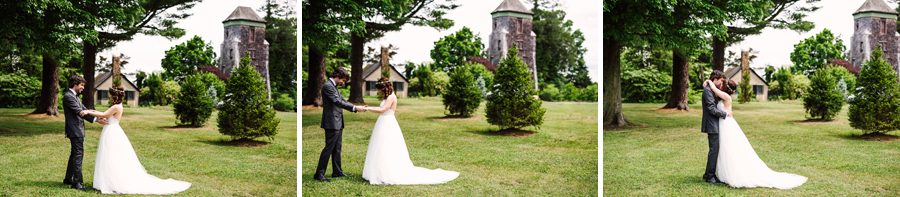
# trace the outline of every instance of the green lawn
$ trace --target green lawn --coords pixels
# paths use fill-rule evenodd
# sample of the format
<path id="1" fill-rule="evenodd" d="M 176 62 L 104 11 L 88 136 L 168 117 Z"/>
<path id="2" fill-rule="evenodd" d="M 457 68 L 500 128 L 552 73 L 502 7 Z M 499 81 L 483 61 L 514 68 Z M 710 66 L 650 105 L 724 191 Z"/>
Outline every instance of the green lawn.
<path id="1" fill-rule="evenodd" d="M 257 148 L 247 148 L 219 145 L 220 141 L 227 141 L 231 139 L 219 133 L 216 126 L 216 112 L 207 124 L 208 128 L 172 131 L 162 128 L 175 126 L 175 116 L 170 109 L 127 108 L 120 124 L 128 136 L 142 164 L 149 174 L 165 179 L 171 178 L 193 183 L 191 188 L 175 196 L 296 196 L 297 113 L 277 113 L 281 121 L 275 139 L 263 138 L 256 139 L 271 142 L 268 146 Z M 69 140 L 64 137 L 64 118 L 29 118 L 18 116 L 33 111 L 33 109 L 0 109 L 0 167 L 0 196 L 92 196 L 101 194 L 96 190 L 85 192 L 72 189 L 62 184 L 70 149 Z M 92 188 L 93 172 L 98 140 L 103 125 L 86 123 L 85 153 L 83 168 L 85 187 Z M 105 111 L 107 107 L 98 107 L 98 111 Z"/>
<path id="2" fill-rule="evenodd" d="M 735 118 L 759 156 L 772 170 L 806 176 L 810 179 L 802 186 L 788 190 L 768 188 L 734 188 L 702 182 L 708 148 L 707 135 L 700 132 L 701 108 L 699 104 L 691 105 L 695 112 L 687 113 L 653 112 L 665 104 L 622 104 L 625 116 L 640 126 L 634 128 L 619 130 L 603 130 L 603 193 L 607 196 L 840 196 L 900 196 L 900 142 L 882 142 L 855 140 L 849 136 L 860 135 L 861 131 L 852 129 L 847 122 L 847 105 L 836 118 L 842 124 L 819 124 L 801 125 L 793 122 L 805 120 L 804 109 L 798 101 L 780 102 L 756 102 L 734 105 Z M 897 136 L 900 132 L 892 132 L 888 133 Z"/>
<path id="3" fill-rule="evenodd" d="M 574 104 L 544 103 L 543 107 L 547 108 L 544 123 L 536 134 L 525 138 L 496 136 L 485 134 L 500 128 L 488 124 L 484 118 L 484 102 L 478 110 L 474 120 L 435 120 L 444 116 L 440 98 L 410 99 L 400 98 L 397 109 L 396 116 L 400 125 L 414 165 L 431 169 L 439 168 L 461 172 L 460 176 L 454 180 L 440 185 L 371 185 L 361 177 L 370 135 L 379 114 L 370 112 L 360 113 L 344 112 L 345 126 L 343 139 L 342 164 L 345 173 L 354 174 L 349 178 L 333 178 L 331 183 L 320 182 L 313 179 L 319 155 L 324 145 L 324 130 L 320 128 L 321 110 L 303 110 L 302 160 L 302 194 L 308 196 L 517 196 L 598 196 L 598 104 Z M 366 102 L 376 107 L 381 101 L 366 97 Z M 330 178 L 332 168 L 330 162 L 326 175 Z M 535 130 L 532 126 L 525 130 Z"/>

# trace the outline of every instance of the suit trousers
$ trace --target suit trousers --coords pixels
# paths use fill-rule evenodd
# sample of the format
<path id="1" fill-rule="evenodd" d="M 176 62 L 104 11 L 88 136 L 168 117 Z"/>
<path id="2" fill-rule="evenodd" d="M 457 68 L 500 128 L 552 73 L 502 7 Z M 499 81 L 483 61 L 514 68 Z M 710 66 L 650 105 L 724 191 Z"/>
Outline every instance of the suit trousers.
<path id="1" fill-rule="evenodd" d="M 717 160 L 719 152 L 719 134 L 708 133 L 709 150 L 708 155 L 705 173 L 704 172 L 703 179 L 708 180 L 714 177 L 717 178 L 715 173 L 716 173 Z"/>
<path id="2" fill-rule="evenodd" d="M 331 157 L 333 169 L 332 174 L 343 174 L 342 167 L 341 169 L 340 155 L 342 143 L 342 129 L 326 129 L 325 132 L 326 142 L 319 159 L 318 165 L 316 171 L 316 176 L 325 174 L 327 166 L 329 160 L 329 156 Z"/>
<path id="3" fill-rule="evenodd" d="M 74 138 L 69 138 L 71 143 L 71 150 L 67 166 L 66 174 L 64 180 L 70 180 L 74 183 L 83 183 L 82 167 L 82 163 L 84 154 L 83 144 L 84 138 L 80 138 L 72 137 Z"/>

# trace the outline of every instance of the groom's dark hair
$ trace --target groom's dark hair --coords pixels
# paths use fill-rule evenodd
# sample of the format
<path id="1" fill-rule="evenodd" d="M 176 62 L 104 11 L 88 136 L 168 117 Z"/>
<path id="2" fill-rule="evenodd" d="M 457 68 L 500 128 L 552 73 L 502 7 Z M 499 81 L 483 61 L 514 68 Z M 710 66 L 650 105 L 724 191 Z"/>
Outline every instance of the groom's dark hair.
<path id="1" fill-rule="evenodd" d="M 710 75 L 709 80 L 713 80 L 713 81 L 718 79 L 725 78 L 726 78 L 725 74 L 722 71 L 718 70 L 714 70 Z"/>
<path id="2" fill-rule="evenodd" d="M 82 83 L 86 83 L 86 80 L 83 78 L 77 75 L 71 75 L 69 79 L 68 86 L 69 88 L 73 88 L 74 86 L 79 84 Z"/>
<path id="3" fill-rule="evenodd" d="M 331 78 L 345 79 L 346 80 L 350 78 L 349 75 L 345 69 L 341 67 L 336 67 L 332 73 L 331 74 Z"/>

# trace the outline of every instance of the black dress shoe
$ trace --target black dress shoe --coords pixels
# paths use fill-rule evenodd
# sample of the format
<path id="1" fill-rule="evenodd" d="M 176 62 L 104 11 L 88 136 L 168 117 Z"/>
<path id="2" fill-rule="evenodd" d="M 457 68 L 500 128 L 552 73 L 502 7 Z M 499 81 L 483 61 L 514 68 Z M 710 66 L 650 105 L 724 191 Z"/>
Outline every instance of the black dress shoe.
<path id="1" fill-rule="evenodd" d="M 725 184 L 725 183 L 718 180 L 718 179 L 714 177 L 706 180 L 704 181 L 715 184 Z"/>
<path id="2" fill-rule="evenodd" d="M 88 189 L 83 187 L 81 184 L 82 183 L 74 183 L 71 188 L 72 188 L 84 191 L 88 191 Z"/>
<path id="3" fill-rule="evenodd" d="M 324 175 L 314 175 L 314 179 L 320 181 L 327 182 L 331 182 L 331 180 L 324 177 Z"/>
<path id="4" fill-rule="evenodd" d="M 351 177 L 354 175 L 346 174 L 340 173 L 342 174 L 333 174 L 332 177 Z"/>
<path id="5" fill-rule="evenodd" d="M 68 185 L 72 185 L 73 183 L 74 182 L 69 179 L 65 179 L 63 182 L 63 184 Z"/>

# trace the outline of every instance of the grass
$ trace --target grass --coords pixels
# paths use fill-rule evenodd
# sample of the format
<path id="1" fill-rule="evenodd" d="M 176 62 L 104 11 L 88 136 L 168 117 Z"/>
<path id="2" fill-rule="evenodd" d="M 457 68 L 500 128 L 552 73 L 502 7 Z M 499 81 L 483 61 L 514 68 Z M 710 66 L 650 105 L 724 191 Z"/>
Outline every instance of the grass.
<path id="1" fill-rule="evenodd" d="M 344 112 L 345 127 L 343 134 L 342 165 L 345 173 L 353 174 L 353 177 L 333 178 L 331 183 L 320 182 L 313 179 L 319 156 L 324 145 L 324 130 L 320 128 L 322 112 L 318 110 L 302 110 L 302 194 L 310 196 L 527 196 L 598 196 L 598 104 L 570 104 L 544 103 L 543 107 L 547 108 L 544 123 L 535 135 L 523 138 L 490 135 L 486 133 L 500 129 L 484 120 L 484 102 L 474 115 L 481 118 L 461 120 L 436 120 L 445 116 L 443 107 L 439 98 L 404 99 L 400 98 L 395 116 L 400 125 L 414 165 L 431 169 L 440 168 L 462 173 L 458 178 L 447 183 L 436 185 L 371 185 L 361 177 L 370 134 L 379 114 L 368 112 L 355 114 L 351 112 Z M 380 101 L 373 98 L 365 98 L 366 102 L 376 107 Z M 326 175 L 330 177 L 332 169 L 330 163 Z M 532 126 L 525 130 L 535 130 Z"/>
<path id="2" fill-rule="evenodd" d="M 150 174 L 163 179 L 171 178 L 193 183 L 191 187 L 175 196 L 296 196 L 297 113 L 278 113 L 277 117 L 281 119 L 275 139 L 263 138 L 256 139 L 271 142 L 268 146 L 257 148 L 247 148 L 219 145 L 222 141 L 231 141 L 230 137 L 219 134 L 216 125 L 217 113 L 213 113 L 205 129 L 168 130 L 162 128 L 175 126 L 175 116 L 170 108 L 126 108 L 121 123 L 143 166 Z M 101 194 L 96 190 L 85 192 L 72 189 L 62 184 L 69 152 L 69 140 L 64 137 L 64 118 L 29 118 L 18 116 L 33 111 L 33 109 L 0 109 L 0 159 L 0 196 L 93 196 Z M 102 125 L 86 123 L 85 154 L 83 161 L 83 172 L 85 187 L 92 188 L 93 172 L 97 147 Z M 98 111 L 104 111 L 108 107 L 98 107 Z"/>
<path id="3" fill-rule="evenodd" d="M 769 188 L 732 188 L 725 185 L 708 184 L 702 181 L 708 149 L 707 135 L 700 132 L 701 108 L 699 104 L 689 106 L 696 112 L 687 113 L 653 112 L 664 104 L 622 104 L 625 116 L 639 125 L 628 129 L 616 130 L 605 129 L 603 135 L 603 174 L 603 194 L 609 196 L 826 196 L 900 196 L 900 143 L 856 140 L 850 137 L 863 134 L 848 125 L 846 104 L 836 119 L 844 122 L 837 124 L 817 124 L 801 125 L 793 122 L 805 120 L 805 111 L 799 101 L 783 102 L 755 102 L 734 105 L 735 118 L 760 158 L 773 170 L 806 176 L 810 179 L 799 187 L 788 190 Z M 888 134 L 899 135 L 900 131 Z"/>

